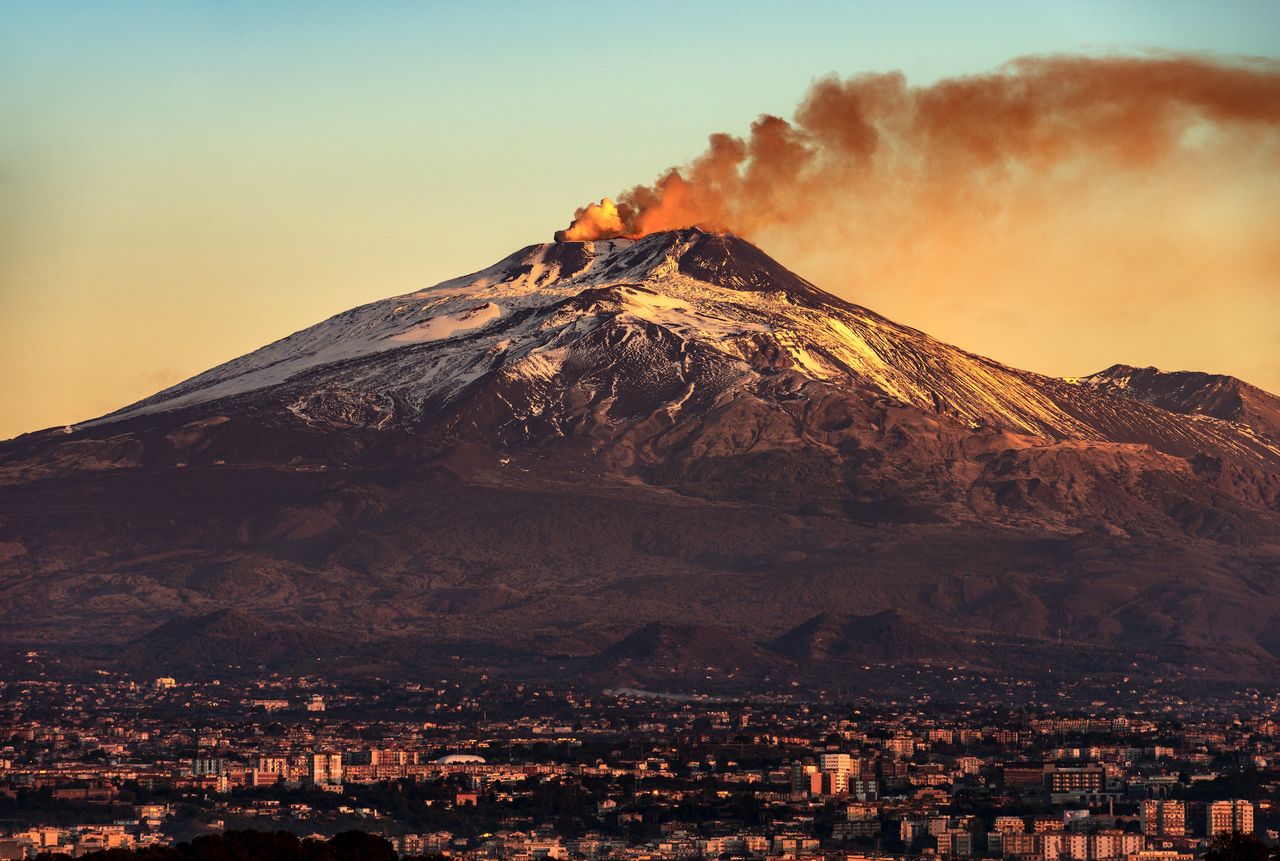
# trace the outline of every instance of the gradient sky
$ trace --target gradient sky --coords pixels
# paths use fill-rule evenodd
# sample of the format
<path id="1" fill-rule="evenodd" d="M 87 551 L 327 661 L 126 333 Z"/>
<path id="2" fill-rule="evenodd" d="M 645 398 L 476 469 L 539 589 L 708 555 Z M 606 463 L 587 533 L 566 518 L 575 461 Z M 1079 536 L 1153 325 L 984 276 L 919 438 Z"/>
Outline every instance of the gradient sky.
<path id="1" fill-rule="evenodd" d="M 9 1 L 0 37 L 0 437 L 94 417 L 361 302 L 414 290 L 485 265 L 566 225 L 576 206 L 643 181 L 699 153 L 711 131 L 743 132 L 764 111 L 788 117 L 816 77 L 901 69 L 914 84 L 990 70 L 1019 55 L 1069 52 L 1094 54 L 1153 50 L 1280 57 L 1280 4 L 1273 2 L 924 3 L 685 2 L 630 4 L 527 2 L 453 3 L 206 2 L 60 3 Z M 1248 333 L 1220 325 L 1192 332 L 1169 320 L 1158 356 L 1139 355 L 1115 333 L 1064 333 L 1064 347 L 958 324 L 863 299 L 868 305 L 971 349 L 1020 366 L 1055 374 L 1084 374 L 1119 360 L 1235 373 L 1280 390 L 1280 322 L 1265 302 Z M 1012 313 L 1035 315 L 1036 292 L 1030 287 Z M 859 302 L 856 288 L 840 286 L 845 297 Z"/>

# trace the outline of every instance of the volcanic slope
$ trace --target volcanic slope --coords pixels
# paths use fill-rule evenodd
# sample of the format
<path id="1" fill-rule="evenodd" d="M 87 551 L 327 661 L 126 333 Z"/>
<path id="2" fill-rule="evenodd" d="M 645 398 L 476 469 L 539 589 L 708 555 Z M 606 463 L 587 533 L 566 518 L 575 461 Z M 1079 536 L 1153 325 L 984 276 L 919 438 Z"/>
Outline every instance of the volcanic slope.
<path id="1" fill-rule="evenodd" d="M 896 609 L 939 631 L 937 642 L 1061 644 L 1143 656 L 1153 667 L 1205 665 L 1250 677 L 1274 672 L 1280 655 L 1280 445 L 1265 409 L 1196 409 L 1098 376 L 1066 381 L 1017 370 L 949 345 L 824 292 L 733 235 L 684 230 L 627 241 L 533 245 L 475 274 L 348 311 L 97 420 L 21 437 L 0 446 L 0 607 L 13 640 L 134 641 L 173 619 L 236 610 L 279 626 L 297 625 L 311 638 L 355 626 L 359 641 L 512 648 L 529 656 L 599 654 L 647 625 L 718 625 L 762 645 L 823 612 L 858 620 Z M 819 650 L 796 669 L 844 654 L 882 654 L 861 642 Z M 903 635 L 902 660 L 921 660 L 922 645 Z M 1272 397 L 1248 386 L 1251 405 Z M 974 647 L 987 663 L 1001 648 Z"/>

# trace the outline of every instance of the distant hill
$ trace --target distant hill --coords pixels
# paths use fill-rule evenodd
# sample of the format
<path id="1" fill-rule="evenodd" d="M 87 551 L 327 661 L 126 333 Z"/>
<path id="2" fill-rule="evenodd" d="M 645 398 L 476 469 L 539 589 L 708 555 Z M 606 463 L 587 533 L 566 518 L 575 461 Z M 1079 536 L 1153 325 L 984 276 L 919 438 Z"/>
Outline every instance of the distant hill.
<path id="1" fill-rule="evenodd" d="M 961 658 L 956 638 L 944 636 L 934 625 L 901 609 L 892 609 L 866 616 L 824 613 L 814 617 L 770 642 L 771 649 L 796 661 L 850 660 L 876 662 L 914 660 L 952 656 Z"/>
<path id="2" fill-rule="evenodd" d="M 128 663 L 147 667 L 187 671 L 232 665 L 247 666 L 277 666 L 288 663 L 308 669 L 307 664 L 342 651 L 344 643 L 341 637 L 333 632 L 310 630 L 300 626 L 275 626 L 250 613 L 234 609 L 222 609 L 202 616 L 175 618 L 125 645 L 118 656 Z"/>
<path id="3" fill-rule="evenodd" d="M 787 662 L 748 639 L 726 628 L 710 625 L 674 625 L 651 623 L 633 632 L 599 653 L 590 663 L 594 671 L 610 670 L 640 681 L 651 681 L 697 673 L 712 677 L 740 676 L 749 679 L 760 678 L 787 671 Z"/>

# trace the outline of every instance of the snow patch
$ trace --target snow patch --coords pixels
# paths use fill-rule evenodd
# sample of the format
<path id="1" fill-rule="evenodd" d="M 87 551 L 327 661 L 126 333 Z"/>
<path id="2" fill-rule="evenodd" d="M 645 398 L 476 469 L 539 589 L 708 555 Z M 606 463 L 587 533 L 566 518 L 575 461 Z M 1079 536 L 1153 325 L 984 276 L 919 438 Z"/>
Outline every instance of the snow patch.
<path id="1" fill-rule="evenodd" d="M 400 343 L 421 343 L 443 339 L 481 328 L 501 317 L 501 308 L 497 304 L 490 302 L 480 307 L 455 314 L 450 314 L 434 317 L 390 336 L 389 340 Z"/>

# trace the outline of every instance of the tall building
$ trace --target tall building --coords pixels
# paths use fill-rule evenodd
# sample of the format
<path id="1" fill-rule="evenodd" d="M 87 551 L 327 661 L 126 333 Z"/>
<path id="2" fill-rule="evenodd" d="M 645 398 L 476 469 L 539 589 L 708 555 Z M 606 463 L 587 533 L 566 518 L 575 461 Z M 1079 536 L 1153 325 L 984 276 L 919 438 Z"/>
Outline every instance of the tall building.
<path id="1" fill-rule="evenodd" d="M 289 767 L 288 758 L 283 756 L 259 756 L 257 763 L 257 770 L 264 773 L 274 773 L 286 776 L 289 774 Z"/>
<path id="2" fill-rule="evenodd" d="M 1147 836 L 1181 837 L 1186 835 L 1186 805 L 1184 801 L 1176 800 L 1153 800 L 1142 802 L 1140 814 L 1142 833 Z"/>
<path id="3" fill-rule="evenodd" d="M 822 788 L 822 773 L 817 765 L 811 762 L 796 762 L 792 764 L 791 789 L 793 794 L 821 794 Z"/>
<path id="4" fill-rule="evenodd" d="M 916 739 L 910 735 L 899 735 L 884 741 L 884 747 L 900 758 L 910 757 L 914 753 L 916 746 Z"/>
<path id="5" fill-rule="evenodd" d="M 343 774 L 342 755 L 338 753 L 314 753 L 311 758 L 311 777 L 312 783 L 318 786 L 333 785 L 340 785 L 343 781 Z"/>
<path id="6" fill-rule="evenodd" d="M 945 857 L 969 858 L 973 855 L 972 837 L 969 832 L 961 829 L 948 829 L 937 835 L 938 854 Z"/>
<path id="7" fill-rule="evenodd" d="M 1207 808 L 1207 835 L 1211 837 L 1238 831 L 1245 834 L 1252 834 L 1254 830 L 1254 812 L 1252 803 L 1246 799 L 1213 801 Z"/>
<path id="8" fill-rule="evenodd" d="M 849 775 L 847 771 L 832 771 L 822 770 L 822 776 L 821 791 L 823 795 L 846 795 L 849 791 Z"/>
<path id="9" fill-rule="evenodd" d="M 835 822 L 835 828 L 842 839 L 857 837 L 864 838 L 870 838 L 878 836 L 882 830 L 878 810 L 874 805 L 850 804 L 846 810 L 846 820 Z"/>
<path id="10" fill-rule="evenodd" d="M 1026 836 L 1032 837 L 1033 843 L 1033 854 L 1048 861 L 1056 861 L 1064 855 L 1064 841 L 1067 835 L 1061 831 L 1040 831 Z M 1019 837 L 1025 835 L 1009 835 Z"/>
<path id="11" fill-rule="evenodd" d="M 1143 838 L 1139 835 L 1113 829 L 1105 829 L 1089 835 L 1090 840 L 1089 849 L 1089 858 L 1099 861 L 1103 859 L 1122 859 L 1134 852 L 1140 851 L 1143 847 Z"/>

